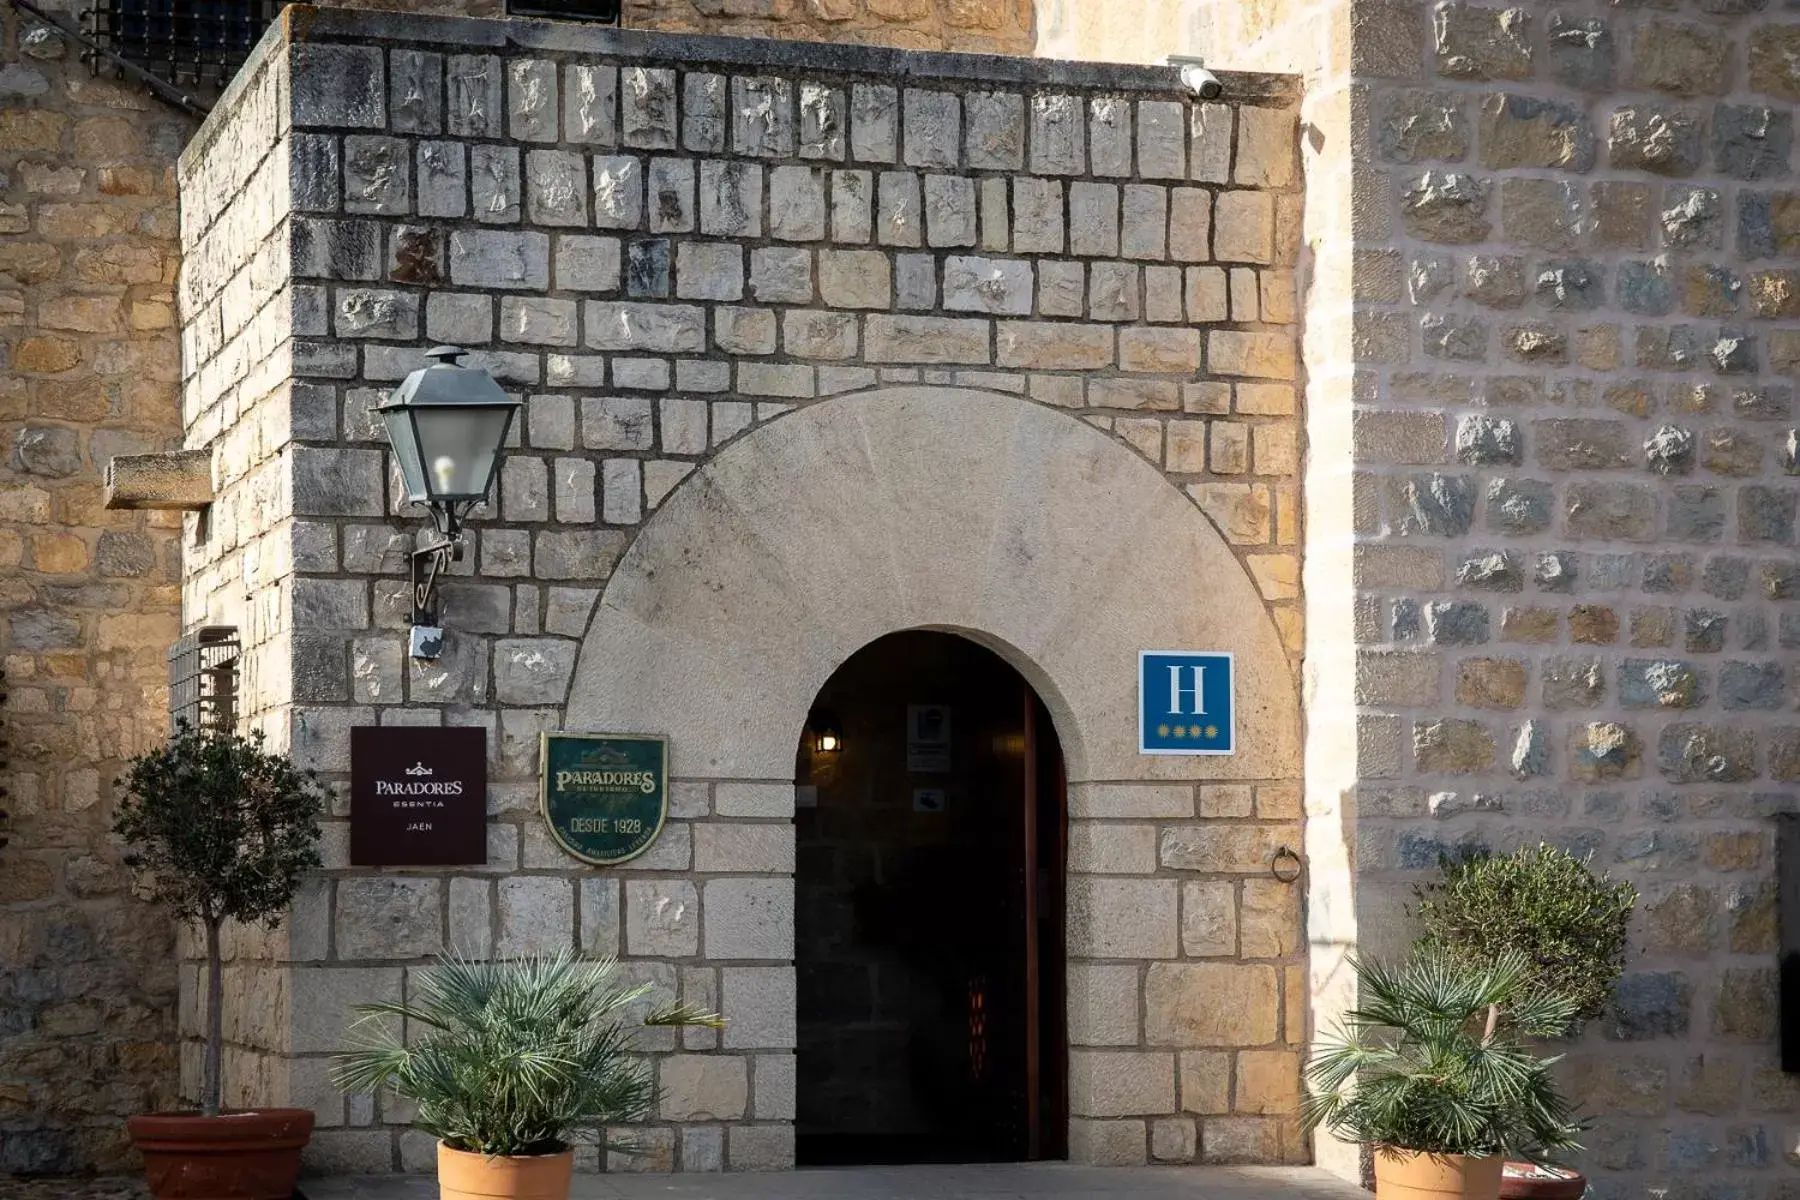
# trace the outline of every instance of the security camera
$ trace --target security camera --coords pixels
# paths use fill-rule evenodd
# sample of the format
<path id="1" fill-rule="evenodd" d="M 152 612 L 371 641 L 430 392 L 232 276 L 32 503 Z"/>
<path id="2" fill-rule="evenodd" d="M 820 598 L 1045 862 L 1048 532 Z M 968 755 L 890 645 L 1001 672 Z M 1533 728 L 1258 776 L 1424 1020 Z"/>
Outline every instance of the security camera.
<path id="1" fill-rule="evenodd" d="M 1212 100 L 1218 98 L 1223 92 L 1222 82 L 1197 59 L 1170 55 L 1169 64 L 1180 66 L 1180 83 L 1202 100 Z"/>

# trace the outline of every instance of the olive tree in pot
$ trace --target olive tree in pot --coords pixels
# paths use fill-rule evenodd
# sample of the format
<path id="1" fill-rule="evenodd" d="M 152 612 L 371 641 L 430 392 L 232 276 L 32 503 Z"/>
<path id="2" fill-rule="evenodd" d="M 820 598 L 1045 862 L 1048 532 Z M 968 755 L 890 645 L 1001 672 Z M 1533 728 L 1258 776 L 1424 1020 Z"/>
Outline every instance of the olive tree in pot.
<path id="1" fill-rule="evenodd" d="M 338 1059 L 334 1076 L 345 1091 L 369 1094 L 384 1089 L 416 1104 L 415 1126 L 438 1139 L 438 1178 L 442 1200 L 565 1200 L 570 1190 L 574 1141 L 649 1116 L 658 1100 L 647 1063 L 635 1050 L 632 1026 L 722 1026 L 721 1017 L 691 1006 L 672 1004 L 633 1018 L 651 987 L 620 985 L 612 960 L 585 961 L 566 952 L 511 961 L 479 962 L 450 957 L 414 977 L 411 1002 L 360 1006 L 354 1046 Z"/>
<path id="2" fill-rule="evenodd" d="M 1531 991 L 1566 996 L 1574 1005 L 1569 1027 L 1554 1036 L 1573 1035 L 1585 1021 L 1599 1017 L 1610 1002 L 1624 966 L 1629 920 L 1638 895 L 1631 884 L 1594 872 L 1588 860 L 1546 843 L 1501 855 L 1475 854 L 1441 862 L 1441 879 L 1416 891 L 1416 912 L 1424 929 L 1415 948 L 1440 951 L 1460 962 L 1479 965 L 1509 953 L 1520 956 L 1526 965 L 1522 986 Z M 1505 1166 L 1500 1195 L 1508 1200 L 1579 1200 L 1586 1190 L 1586 1179 L 1573 1169 L 1545 1162 L 1510 1162 Z"/>
<path id="3" fill-rule="evenodd" d="M 316 850 L 324 793 L 313 777 L 263 747 L 262 736 L 203 732 L 183 724 L 166 744 L 131 761 L 112 831 L 128 843 L 127 865 L 143 872 L 152 894 L 180 920 L 196 922 L 203 931 L 206 950 L 206 1031 L 199 1111 L 132 1117 L 127 1130 L 143 1155 L 152 1193 L 167 1200 L 286 1200 L 293 1192 L 301 1149 L 311 1137 L 312 1111 L 282 1108 L 222 1109 L 222 928 L 227 920 L 275 926 L 288 908 L 304 875 L 321 864 Z"/>
<path id="4" fill-rule="evenodd" d="M 1308 1129 L 1320 1128 L 1372 1147 L 1379 1200 L 1496 1200 L 1506 1156 L 1576 1148 L 1577 1126 L 1570 1105 L 1549 1074 L 1557 1059 L 1537 1056 L 1528 1043 L 1566 1029 L 1575 1007 L 1570 999 L 1527 987 L 1528 965 L 1519 954 L 1506 954 L 1477 966 L 1428 949 L 1396 969 L 1372 962 L 1356 962 L 1359 1003 L 1307 1068 L 1309 1091 L 1302 1115 Z"/>

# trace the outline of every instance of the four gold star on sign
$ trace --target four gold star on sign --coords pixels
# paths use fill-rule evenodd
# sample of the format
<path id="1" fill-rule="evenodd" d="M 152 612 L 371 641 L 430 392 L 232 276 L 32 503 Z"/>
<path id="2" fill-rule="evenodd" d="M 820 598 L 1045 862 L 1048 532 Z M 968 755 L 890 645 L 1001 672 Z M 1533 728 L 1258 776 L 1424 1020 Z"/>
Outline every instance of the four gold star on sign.
<path id="1" fill-rule="evenodd" d="M 1172 727 L 1165 724 L 1157 726 L 1157 736 L 1165 738 L 1172 737 L 1178 739 L 1190 738 L 1199 739 L 1203 737 L 1209 740 L 1216 739 L 1219 734 L 1218 726 L 1210 725 L 1203 728 L 1198 725 Z"/>

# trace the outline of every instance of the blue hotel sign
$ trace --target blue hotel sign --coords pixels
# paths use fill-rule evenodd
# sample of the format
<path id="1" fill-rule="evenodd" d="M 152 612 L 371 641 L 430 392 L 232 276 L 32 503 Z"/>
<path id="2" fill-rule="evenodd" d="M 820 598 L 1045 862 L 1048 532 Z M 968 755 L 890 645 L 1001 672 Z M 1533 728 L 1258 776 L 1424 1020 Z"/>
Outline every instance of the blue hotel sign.
<path id="1" fill-rule="evenodd" d="M 1139 664 L 1139 752 L 1166 755 L 1227 755 L 1235 752 L 1233 657 L 1227 652 L 1142 651 Z"/>

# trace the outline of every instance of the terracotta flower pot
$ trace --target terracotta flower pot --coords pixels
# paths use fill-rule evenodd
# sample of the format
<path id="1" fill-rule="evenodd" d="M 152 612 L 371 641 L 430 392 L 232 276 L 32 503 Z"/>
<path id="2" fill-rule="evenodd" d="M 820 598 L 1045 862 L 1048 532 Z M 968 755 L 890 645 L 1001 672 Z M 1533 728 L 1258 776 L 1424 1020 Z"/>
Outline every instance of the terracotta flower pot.
<path id="1" fill-rule="evenodd" d="M 568 1200 L 572 1178 L 573 1151 L 566 1149 L 559 1154 L 521 1157 L 486 1157 L 480 1154 L 455 1150 L 440 1142 L 438 1146 L 438 1178 L 441 1200 Z"/>
<path id="2" fill-rule="evenodd" d="M 1499 1195 L 1504 1200 L 1580 1200 L 1587 1190 L 1587 1180 L 1578 1172 L 1564 1168 L 1538 1166 L 1528 1162 L 1506 1162 Z"/>
<path id="3" fill-rule="evenodd" d="M 229 1112 L 211 1118 L 193 1112 L 137 1116 L 127 1120 L 128 1133 L 143 1156 L 149 1185 L 156 1200 L 290 1200 L 299 1171 L 301 1150 L 308 1143 L 315 1119 L 311 1110 L 274 1108 Z"/>
<path id="4" fill-rule="evenodd" d="M 1374 1150 L 1377 1200 L 1498 1200 L 1503 1164 L 1502 1156 L 1471 1157 L 1458 1155 L 1432 1155 L 1401 1149 L 1378 1147 Z"/>

